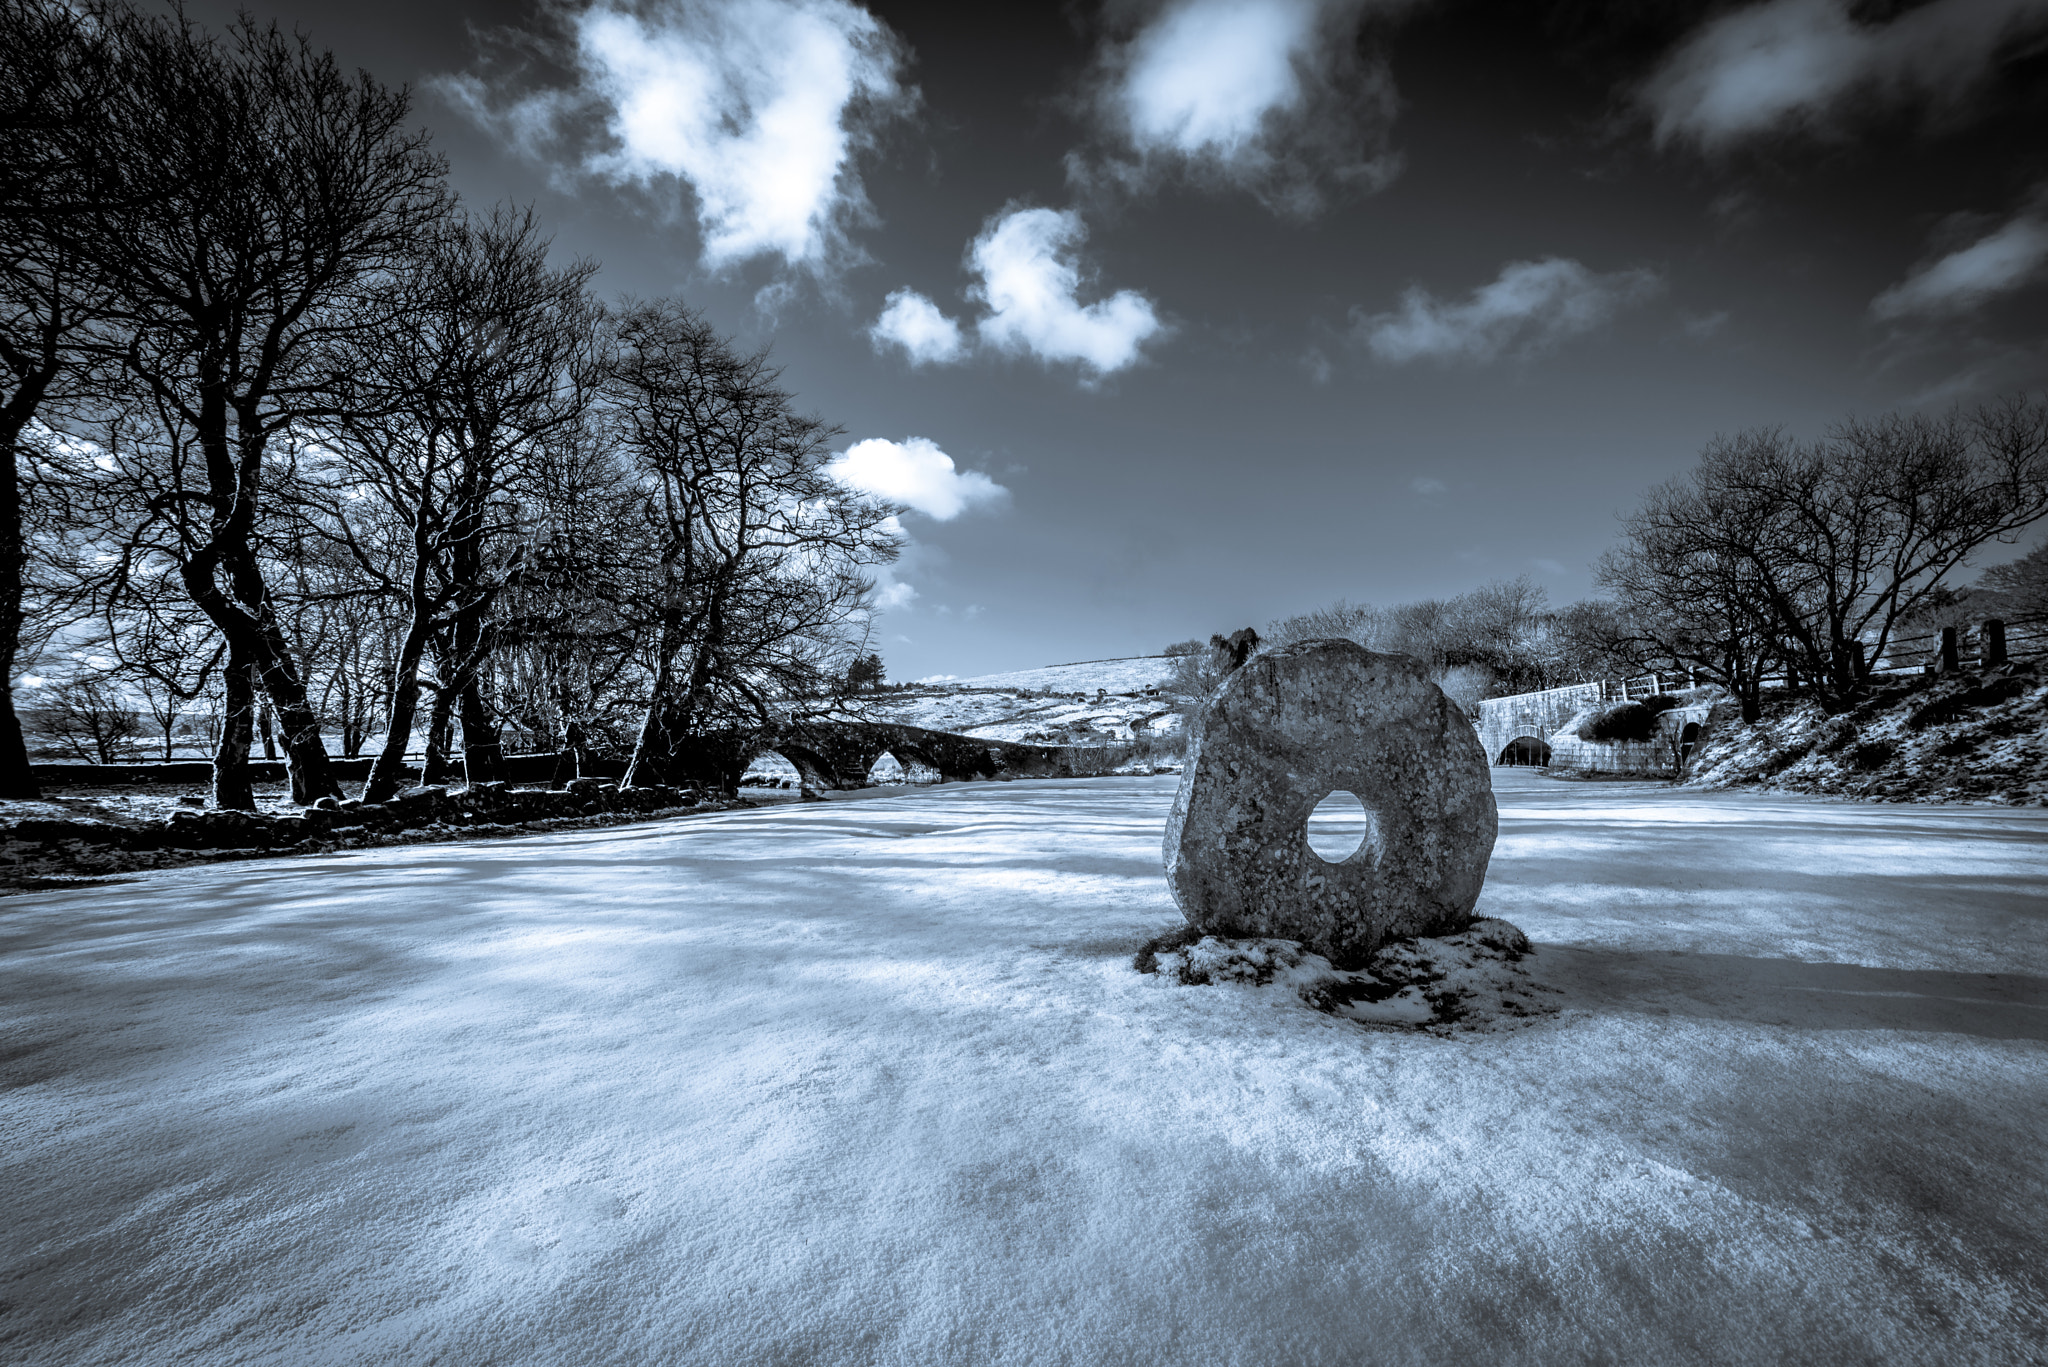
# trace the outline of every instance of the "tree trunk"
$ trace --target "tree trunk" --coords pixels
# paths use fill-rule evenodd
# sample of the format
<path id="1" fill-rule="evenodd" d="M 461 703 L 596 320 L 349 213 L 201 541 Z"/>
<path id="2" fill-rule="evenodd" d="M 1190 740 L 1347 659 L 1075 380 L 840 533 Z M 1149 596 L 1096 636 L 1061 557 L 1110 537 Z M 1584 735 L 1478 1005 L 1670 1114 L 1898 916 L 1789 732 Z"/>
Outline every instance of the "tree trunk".
<path id="1" fill-rule="evenodd" d="M 460 689 L 460 717 L 463 729 L 465 770 L 470 784 L 502 780 L 504 772 L 503 750 L 497 722 L 484 700 L 481 680 L 473 674 Z"/>
<path id="2" fill-rule="evenodd" d="M 224 675 L 224 696 L 220 735 L 214 756 L 213 801 L 217 808 L 254 811 L 256 807 L 250 775 L 249 760 L 255 702 L 250 669 L 231 648 L 229 666 Z"/>
<path id="3" fill-rule="evenodd" d="M 454 774 L 454 767 L 450 758 L 451 717 L 454 694 L 452 690 L 443 687 L 436 690 L 430 714 L 426 748 L 423 759 L 422 782 L 429 785 L 446 783 Z"/>
<path id="4" fill-rule="evenodd" d="M 238 666 L 245 681 L 251 666 L 255 666 L 281 726 L 293 801 L 305 806 L 324 796 L 340 796 L 318 725 L 289 648 L 268 609 L 266 592 L 247 545 L 216 545 L 180 565 L 179 572 L 188 596 L 230 643 L 230 688 L 247 686 L 232 682 Z M 246 560 L 229 574 L 237 595 L 232 598 L 215 582 L 216 569 L 234 555 Z"/>
<path id="5" fill-rule="evenodd" d="M 257 621 L 261 636 L 262 681 L 283 731 L 284 752 L 291 782 L 292 801 L 307 806 L 322 797 L 342 795 L 321 735 L 321 728 L 284 638 L 266 613 Z"/>
<path id="6" fill-rule="evenodd" d="M 664 765 L 673 747 L 666 723 L 667 696 L 673 676 L 674 624 L 665 619 L 648 703 L 621 786 L 625 788 L 640 786 L 657 786 L 653 771 Z"/>
<path id="7" fill-rule="evenodd" d="M 270 706 L 267 701 L 259 698 L 257 713 L 257 732 L 262 744 L 264 757 L 267 762 L 275 762 L 278 756 Z"/>
<path id="8" fill-rule="evenodd" d="M 362 794 L 363 802 L 384 802 L 398 790 L 407 774 L 404 759 L 416 716 L 419 691 L 418 668 L 423 655 L 428 633 L 423 624 L 409 628 L 395 667 L 390 719 L 384 746 L 374 760 Z"/>
<path id="9" fill-rule="evenodd" d="M 13 697 L 13 681 L 23 619 L 22 602 L 27 550 L 22 529 L 22 503 L 17 464 L 18 437 L 27 420 L 10 410 L 0 417 L 0 800 L 40 800 L 41 793 L 29 761 Z M 16 395 L 17 407 L 23 395 Z"/>

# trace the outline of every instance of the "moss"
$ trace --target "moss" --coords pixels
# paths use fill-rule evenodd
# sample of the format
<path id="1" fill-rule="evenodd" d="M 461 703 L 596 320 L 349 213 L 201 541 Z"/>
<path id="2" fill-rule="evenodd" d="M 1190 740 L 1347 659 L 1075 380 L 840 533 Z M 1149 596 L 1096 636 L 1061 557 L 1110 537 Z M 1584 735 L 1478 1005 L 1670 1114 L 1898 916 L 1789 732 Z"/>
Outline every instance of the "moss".
<path id="1" fill-rule="evenodd" d="M 1195 945 L 1202 937 L 1202 933 L 1191 925 L 1185 923 L 1145 942 L 1134 955 L 1133 966 L 1140 973 L 1151 974 L 1157 972 L 1157 956 L 1162 953 L 1170 953 Z"/>

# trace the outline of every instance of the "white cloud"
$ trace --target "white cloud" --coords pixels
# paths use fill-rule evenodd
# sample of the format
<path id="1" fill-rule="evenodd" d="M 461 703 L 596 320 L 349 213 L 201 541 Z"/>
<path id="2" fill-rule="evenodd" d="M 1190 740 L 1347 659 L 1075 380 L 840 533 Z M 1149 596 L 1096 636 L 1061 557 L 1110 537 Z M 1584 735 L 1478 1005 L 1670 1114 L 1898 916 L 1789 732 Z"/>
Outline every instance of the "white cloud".
<path id="1" fill-rule="evenodd" d="M 460 106 L 530 152 L 576 137 L 580 122 L 593 115 L 605 129 L 605 146 L 582 157 L 586 169 L 616 183 L 685 182 L 694 194 L 705 265 L 717 269 L 760 256 L 778 256 L 789 265 L 822 272 L 846 249 L 845 230 L 869 212 L 854 158 L 878 125 L 916 98 L 900 83 L 901 45 L 885 25 L 850 0 L 656 0 L 635 10 L 602 0 L 570 18 L 576 90 L 536 92 L 492 112 L 487 87 L 472 76 L 444 83 Z"/>
<path id="2" fill-rule="evenodd" d="M 1357 31 L 1366 8 L 1394 9 L 1401 0 L 1214 0 L 1168 0 L 1126 41 L 1108 44 L 1099 60 L 1094 106 L 1111 142 L 1137 159 L 1094 168 L 1078 157 L 1069 160 L 1070 172 L 1082 180 L 1108 179 L 1132 185 L 1149 180 L 1166 164 L 1253 190 L 1275 207 L 1310 213 L 1320 204 L 1319 180 L 1364 182 L 1373 189 L 1393 178 L 1398 164 L 1378 150 L 1394 114 L 1396 99 L 1384 72 L 1357 61 Z"/>
<path id="3" fill-rule="evenodd" d="M 2017 41 L 2048 27 L 2048 7 L 2039 0 L 1930 0 L 1883 24 L 1864 24 L 1852 17 L 1849 0 L 1769 0 L 1710 21 L 1689 39 L 1645 82 L 1638 95 L 1652 115 L 1658 142 L 1685 139 L 1711 151 L 1786 126 L 1818 130 L 1854 95 L 1894 103 L 1917 96 L 1955 101 L 1981 80 Z"/>
<path id="4" fill-rule="evenodd" d="M 1167 7 L 1129 43 L 1118 92 L 1132 139 L 1141 150 L 1171 150 L 1187 156 L 1212 155 L 1227 159 L 1243 155 L 1259 142 L 1267 117 L 1299 109 L 1306 98 L 1298 65 L 1312 56 L 1318 7 L 1312 0 L 1185 0 Z"/>
<path id="5" fill-rule="evenodd" d="M 1418 495 L 1428 497 L 1447 493 L 1447 485 L 1442 481 L 1434 478 L 1417 476 L 1410 481 L 1410 489 Z"/>
<path id="6" fill-rule="evenodd" d="M 900 443 L 874 437 L 855 443 L 828 463 L 826 473 L 843 485 L 907 507 L 939 521 L 947 521 L 972 508 L 995 504 L 1007 496 L 1007 490 L 978 471 L 958 471 L 953 460 L 928 438 L 911 437 Z"/>
<path id="7" fill-rule="evenodd" d="M 1009 207 L 987 221 L 969 248 L 968 265 L 978 279 L 968 292 L 982 307 L 974 332 L 980 346 L 1010 354 L 1031 354 L 1048 363 L 1076 363 L 1096 378 L 1136 364 L 1144 342 L 1166 330 L 1147 297 L 1127 289 L 1085 306 L 1079 298 L 1084 276 L 1078 252 L 1088 233 L 1078 212 Z M 888 295 L 884 309 L 867 331 L 876 349 L 900 347 L 913 365 L 949 363 L 965 359 L 971 348 L 961 326 L 920 293 L 903 287 Z"/>
<path id="8" fill-rule="evenodd" d="M 1074 362 L 1100 376 L 1123 369 L 1138 361 L 1142 344 L 1163 330 L 1150 301 L 1128 288 L 1090 305 L 1077 300 L 1082 279 L 1076 254 L 1087 233 L 1078 213 L 1044 208 L 1012 209 L 990 220 L 970 247 L 970 265 L 981 281 L 971 292 L 988 310 L 976 326 L 983 343 L 1005 353 L 1032 353 L 1048 363 Z"/>
<path id="9" fill-rule="evenodd" d="M 878 585 L 875 606 L 875 611 L 904 610 L 918 597 L 917 589 L 908 584 L 893 579 Z"/>
<path id="10" fill-rule="evenodd" d="M 2048 221 L 2023 213 L 1970 245 L 1947 254 L 1908 275 L 1906 279 L 1880 293 L 1871 303 L 1871 314 L 1880 319 L 1959 313 L 1975 308 L 1995 295 L 2023 287 L 2048 274 Z"/>
<path id="11" fill-rule="evenodd" d="M 947 364 L 964 359 L 966 348 L 959 326 L 930 300 L 914 290 L 902 288 L 888 295 L 883 311 L 868 331 L 877 351 L 891 344 L 901 348 L 912 365 Z"/>
<path id="12" fill-rule="evenodd" d="M 1663 285 L 1656 273 L 1642 268 L 1603 274 L 1592 272 L 1574 259 L 1548 258 L 1507 264 L 1495 280 L 1477 289 L 1464 303 L 1443 303 L 1419 285 L 1404 291 L 1399 310 L 1360 318 L 1357 328 L 1370 350 L 1381 360 L 1400 363 L 1422 359 L 1489 361 L 1510 348 L 1537 349 L 1602 325 L 1617 312 L 1658 292 Z"/>

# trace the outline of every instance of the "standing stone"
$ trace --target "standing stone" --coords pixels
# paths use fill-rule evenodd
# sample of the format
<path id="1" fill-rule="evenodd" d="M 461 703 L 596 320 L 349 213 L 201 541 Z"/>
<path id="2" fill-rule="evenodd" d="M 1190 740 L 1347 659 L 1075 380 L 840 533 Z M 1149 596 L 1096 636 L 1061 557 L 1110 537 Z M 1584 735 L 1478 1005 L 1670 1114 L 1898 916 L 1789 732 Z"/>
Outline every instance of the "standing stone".
<path id="1" fill-rule="evenodd" d="M 1347 640 L 1314 640 L 1256 655 L 1222 684 L 1195 720 L 1165 843 L 1167 881 L 1188 923 L 1206 935 L 1293 939 L 1343 967 L 1359 964 L 1392 938 L 1458 933 L 1468 926 L 1496 837 L 1497 817 L 1485 755 L 1470 723 L 1411 656 L 1373 653 Z M 1338 789 L 1356 794 L 1373 818 L 1371 832 L 1356 852 L 1339 865 L 1323 861 L 1306 843 L 1307 820 L 1319 801 Z"/>

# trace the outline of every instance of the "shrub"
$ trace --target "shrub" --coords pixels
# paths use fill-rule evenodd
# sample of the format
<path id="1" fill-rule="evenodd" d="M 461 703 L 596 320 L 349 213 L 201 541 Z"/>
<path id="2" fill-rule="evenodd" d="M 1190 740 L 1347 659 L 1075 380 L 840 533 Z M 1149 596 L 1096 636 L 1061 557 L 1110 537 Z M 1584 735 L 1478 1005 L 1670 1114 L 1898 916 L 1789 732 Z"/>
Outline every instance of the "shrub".
<path id="1" fill-rule="evenodd" d="M 1642 706 L 1657 714 L 1676 709 L 1685 705 L 1681 698 L 1670 694 L 1659 694 L 1638 700 Z"/>
<path id="2" fill-rule="evenodd" d="M 1894 742 L 1882 740 L 1858 745 L 1852 753 L 1851 762 L 1854 769 L 1863 772 L 1870 772 L 1882 769 L 1896 757 L 1898 747 Z"/>
<path id="3" fill-rule="evenodd" d="M 1576 732 L 1582 740 L 1601 742 L 1643 742 L 1651 740 L 1656 734 L 1658 712 L 1639 700 L 1614 704 L 1592 715 L 1580 724 Z"/>
<path id="4" fill-rule="evenodd" d="M 1973 709 L 1994 706 L 2021 696 L 2034 686 L 2030 680 L 2017 677 L 2008 677 L 1967 689 L 1929 703 L 1912 714 L 1906 723 L 1910 729 L 1919 730 L 1957 720 Z"/>

